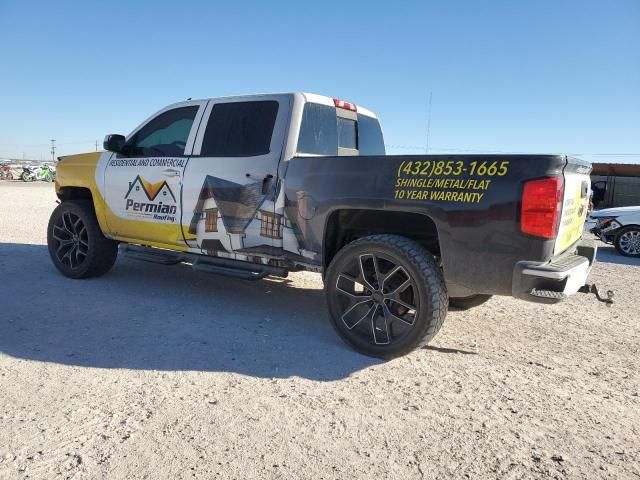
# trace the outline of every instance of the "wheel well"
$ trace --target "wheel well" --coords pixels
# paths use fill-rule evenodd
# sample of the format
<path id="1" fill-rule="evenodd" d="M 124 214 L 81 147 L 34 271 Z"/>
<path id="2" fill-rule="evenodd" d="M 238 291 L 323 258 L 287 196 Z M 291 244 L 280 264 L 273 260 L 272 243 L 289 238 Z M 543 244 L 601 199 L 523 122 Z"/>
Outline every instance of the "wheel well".
<path id="1" fill-rule="evenodd" d="M 62 187 L 57 194 L 58 198 L 62 201 L 71 200 L 92 200 L 92 196 L 91 192 L 88 188 L 80 187 Z"/>
<path id="2" fill-rule="evenodd" d="M 626 230 L 631 229 L 640 230 L 640 225 L 634 224 L 626 224 L 628 225 L 624 225 L 618 229 L 613 232 L 610 237 L 613 243 L 614 242 L 615 244 L 615 242 L 621 233 Z"/>
<path id="3" fill-rule="evenodd" d="M 328 266 L 335 255 L 342 247 L 358 238 L 375 234 L 397 234 L 411 239 L 419 243 L 436 256 L 440 256 L 440 248 L 437 227 L 431 218 L 422 214 L 407 212 L 345 209 L 332 212 L 327 221 L 324 238 L 324 267 Z"/>

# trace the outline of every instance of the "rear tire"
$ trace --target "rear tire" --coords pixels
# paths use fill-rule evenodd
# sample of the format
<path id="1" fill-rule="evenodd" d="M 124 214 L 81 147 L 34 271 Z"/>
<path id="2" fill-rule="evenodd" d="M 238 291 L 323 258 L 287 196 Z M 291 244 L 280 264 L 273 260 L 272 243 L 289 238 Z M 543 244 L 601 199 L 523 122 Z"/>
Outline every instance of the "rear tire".
<path id="1" fill-rule="evenodd" d="M 118 247 L 117 242 L 106 238 L 101 232 L 91 201 L 64 201 L 53 211 L 48 226 L 47 239 L 50 256 L 57 269 L 65 276 L 76 279 L 95 277 L 107 273 L 113 266 L 117 257 Z"/>
<path id="2" fill-rule="evenodd" d="M 485 303 L 492 297 L 492 295 L 484 294 L 478 294 L 465 297 L 449 297 L 449 306 L 456 310 L 467 310 Z"/>
<path id="3" fill-rule="evenodd" d="M 616 249 L 621 255 L 635 258 L 640 257 L 640 227 L 634 226 L 630 226 L 622 229 L 617 233 L 614 239 L 614 245 Z"/>
<path id="4" fill-rule="evenodd" d="M 363 237 L 343 247 L 336 255 L 329 266 L 325 279 L 325 291 L 332 325 L 343 340 L 355 350 L 366 355 L 387 359 L 401 356 L 430 341 L 441 328 L 447 313 L 448 298 L 441 270 L 431 254 L 419 244 L 405 237 L 384 234 Z"/>

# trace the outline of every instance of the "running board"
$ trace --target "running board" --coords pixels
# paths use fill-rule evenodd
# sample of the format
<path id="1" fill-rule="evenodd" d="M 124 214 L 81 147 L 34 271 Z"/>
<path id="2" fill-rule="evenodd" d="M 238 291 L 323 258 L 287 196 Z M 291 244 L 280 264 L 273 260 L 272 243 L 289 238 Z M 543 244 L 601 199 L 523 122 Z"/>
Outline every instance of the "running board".
<path id="1" fill-rule="evenodd" d="M 224 275 L 247 280 L 257 280 L 265 277 L 271 275 L 282 277 L 286 277 L 288 273 L 285 269 L 271 266 L 240 261 L 213 257 L 203 257 L 195 259 L 192 263 L 193 269 L 200 272 Z"/>
<path id="2" fill-rule="evenodd" d="M 264 271 L 256 272 L 225 267 L 208 264 L 205 262 L 196 262 L 191 266 L 195 271 L 212 274 L 222 275 L 230 277 L 253 281 L 261 279 L 267 276 L 269 273 Z"/>
<path id="3" fill-rule="evenodd" d="M 167 250 L 156 249 L 152 248 L 134 245 L 120 245 L 120 251 L 129 257 L 134 259 L 152 263 L 156 263 L 164 265 L 174 265 L 185 261 L 185 257 L 184 254 L 174 252 Z"/>
<path id="4" fill-rule="evenodd" d="M 270 275 L 281 277 L 287 277 L 288 271 L 284 268 L 261 264 L 217 257 L 212 257 L 196 254 L 176 252 L 150 247 L 125 244 L 120 246 L 120 252 L 134 259 L 164 265 L 174 265 L 180 263 L 190 263 L 193 269 L 201 272 L 221 275 L 248 280 L 258 280 Z"/>

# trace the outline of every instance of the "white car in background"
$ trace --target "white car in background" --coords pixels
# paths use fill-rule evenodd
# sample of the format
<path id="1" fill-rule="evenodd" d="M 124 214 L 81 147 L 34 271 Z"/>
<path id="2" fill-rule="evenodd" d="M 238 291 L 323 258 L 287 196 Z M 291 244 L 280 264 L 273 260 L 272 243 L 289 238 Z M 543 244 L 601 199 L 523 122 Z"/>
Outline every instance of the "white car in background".
<path id="1" fill-rule="evenodd" d="M 586 222 L 585 227 L 597 236 L 604 242 L 609 244 L 613 244 L 618 252 L 624 256 L 633 257 L 640 257 L 640 206 L 630 206 L 626 207 L 610 208 L 590 212 Z"/>

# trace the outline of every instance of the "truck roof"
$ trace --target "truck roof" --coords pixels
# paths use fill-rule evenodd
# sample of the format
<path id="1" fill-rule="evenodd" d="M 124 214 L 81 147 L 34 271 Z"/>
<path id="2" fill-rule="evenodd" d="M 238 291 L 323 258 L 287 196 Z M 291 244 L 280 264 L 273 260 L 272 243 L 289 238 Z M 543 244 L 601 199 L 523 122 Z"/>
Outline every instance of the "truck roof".
<path id="1" fill-rule="evenodd" d="M 196 101 L 218 99 L 244 99 L 257 98 L 267 96 L 300 96 L 305 102 L 316 103 L 334 107 L 335 103 L 334 102 L 335 98 L 317 94 L 305 92 L 279 92 L 277 93 L 268 93 L 239 95 L 235 95 L 216 97 L 208 97 L 197 99 L 193 99 L 190 101 Z M 376 114 L 370 110 L 358 104 L 349 102 L 356 107 L 358 113 L 376 119 L 378 118 Z M 184 102 L 177 102 L 176 105 Z"/>
<path id="2" fill-rule="evenodd" d="M 331 107 L 335 106 L 334 101 L 335 98 L 325 96 L 312 93 L 302 92 L 298 92 L 303 96 L 307 102 L 323 104 Z M 358 113 L 377 119 L 377 116 L 371 111 L 357 104 L 352 104 L 356 106 Z"/>

